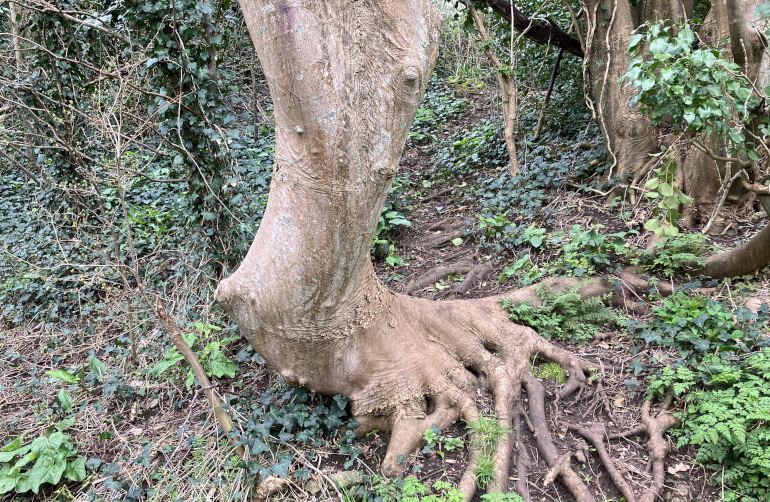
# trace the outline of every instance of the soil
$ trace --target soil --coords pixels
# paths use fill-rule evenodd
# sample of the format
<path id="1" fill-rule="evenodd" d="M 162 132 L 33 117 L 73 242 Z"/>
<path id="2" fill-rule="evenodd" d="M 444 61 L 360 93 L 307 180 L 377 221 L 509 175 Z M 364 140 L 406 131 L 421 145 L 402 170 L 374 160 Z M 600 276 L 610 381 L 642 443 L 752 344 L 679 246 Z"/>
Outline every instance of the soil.
<path id="1" fill-rule="evenodd" d="M 411 227 L 404 227 L 397 236 L 397 249 L 405 263 L 392 268 L 383 261 L 374 263 L 379 276 L 393 291 L 404 292 L 413 281 L 440 267 L 465 261 L 471 267 L 486 264 L 490 266 L 462 292 L 453 291 L 466 274 L 451 276 L 413 290 L 410 295 L 437 300 L 486 297 L 517 288 L 515 281 L 498 282 L 503 267 L 515 260 L 516 250 L 493 251 L 482 246 L 478 230 L 479 205 L 453 192 L 459 182 L 430 177 L 434 160 L 433 150 L 408 145 L 401 161 L 400 174 L 411 173 L 411 180 L 431 179 L 432 185 L 427 190 L 419 183 L 411 183 L 405 194 Z M 70 432 L 83 455 L 101 459 L 104 463 L 117 462 L 121 475 L 140 471 L 142 467 L 119 460 L 122 455 L 140 459 L 145 445 L 151 445 L 147 467 L 140 475 L 150 487 L 169 450 L 177 451 L 173 467 L 188 463 L 194 454 L 186 437 L 213 437 L 217 428 L 203 396 L 188 393 L 180 382 L 168 381 L 155 398 L 146 397 L 154 385 L 138 377 L 129 384 L 138 394 L 132 405 L 120 405 L 96 393 L 84 401 Z M 29 430 L 31 438 L 52 424 L 36 420 L 36 414 L 54 400 L 60 386 L 40 384 L 17 389 L 46 370 L 87 363 L 89 355 L 106 358 L 105 349 L 123 334 L 120 321 L 73 346 L 60 346 L 51 341 L 63 336 L 67 326 L 29 326 L 0 336 L 0 434 L 7 438 Z M 550 398 L 546 410 L 556 446 L 562 452 L 576 452 L 585 441 L 568 427 L 604 421 L 610 433 L 626 431 L 639 424 L 643 392 L 631 392 L 626 386 L 632 343 L 620 329 L 607 330 L 595 342 L 581 347 L 561 345 L 604 368 L 604 384 L 611 410 L 573 398 L 559 404 Z M 605 233 L 641 228 L 650 208 L 636 206 L 624 220 L 617 209 L 607 206 L 601 195 L 577 191 L 567 183 L 551 191 L 551 206 L 563 209 L 551 224 L 537 222 L 550 231 L 568 231 L 572 225 L 605 225 Z M 695 465 L 692 449 L 678 449 L 673 448 L 666 461 L 667 474 L 663 500 L 716 502 L 720 490 L 710 483 L 717 474 Z M 414 452 L 407 460 L 407 471 L 428 484 L 439 479 L 457 482 L 465 469 L 467 451 L 446 451 L 443 456 Z M 618 467 L 634 489 L 647 486 L 650 478 L 644 436 L 605 442 Z M 272 370 L 260 362 L 241 363 L 237 387 L 230 379 L 218 388 L 221 395 L 237 396 L 241 403 L 256 399 L 279 379 Z M 525 434 L 524 442 L 533 463 L 528 474 L 533 501 L 570 501 L 572 496 L 558 482 L 543 486 L 549 468 L 539 458 L 532 434 Z M 600 500 L 620 500 L 620 495 L 595 454 L 589 454 L 585 464 L 573 459 L 573 465 Z M 360 439 L 358 446 L 364 451 L 353 468 L 372 474 L 377 472 L 388 442 L 387 434 L 374 433 Z M 712 243 L 730 245 L 747 238 L 766 224 L 766 218 L 748 212 L 721 236 L 712 237 Z M 491 106 L 477 95 L 459 123 L 448 124 L 443 137 L 489 116 Z M 328 446 L 314 449 L 320 462 L 316 467 L 324 475 L 342 470 L 347 458 Z M 272 500 L 317 500 L 303 491 L 301 483 L 292 481 L 288 490 L 274 496 Z M 753 284 L 755 298 L 770 302 L 770 289 L 767 279 L 759 276 Z M 105 498 L 108 476 L 91 477 L 88 486 Z M 440 229 L 462 239 L 460 246 L 450 242 L 433 245 Z M 159 343 L 160 330 L 154 325 L 139 344 Z M 192 486 L 185 499 L 205 500 L 227 494 L 197 494 Z M 491 412 L 490 397 L 479 392 L 477 402 L 480 410 Z M 443 435 L 450 437 L 464 436 L 464 428 L 460 424 Z M 632 245 L 645 247 L 646 235 L 629 238 Z M 549 260 L 549 252 L 533 253 L 535 263 Z M 559 384 L 551 380 L 545 383 L 551 397 L 555 395 Z M 53 496 L 50 490 L 31 499 L 48 501 Z M 498 176 L 500 166 L 491 166 L 484 176 Z M 136 364 L 139 368 L 150 368 L 154 362 L 140 359 Z M 511 217 L 515 223 L 527 222 L 513 211 Z M 509 476 L 513 482 L 517 475 L 514 461 Z M 232 349 L 233 354 L 246 346 L 243 340 Z M 187 435 L 179 439 L 179 428 L 187 427 Z M 132 370 L 126 357 L 124 372 Z M 7 493 L 0 501 L 13 500 Z M 628 318 L 639 318 L 629 310 Z M 730 293 L 719 289 L 715 295 Z M 86 500 L 81 492 L 76 500 Z"/>

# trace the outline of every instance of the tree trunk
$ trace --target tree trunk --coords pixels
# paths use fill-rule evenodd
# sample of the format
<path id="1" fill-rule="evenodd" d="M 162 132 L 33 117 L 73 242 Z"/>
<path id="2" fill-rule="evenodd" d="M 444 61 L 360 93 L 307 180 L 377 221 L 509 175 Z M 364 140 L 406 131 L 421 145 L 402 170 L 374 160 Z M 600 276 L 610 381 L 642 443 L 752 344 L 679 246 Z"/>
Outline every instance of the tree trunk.
<path id="1" fill-rule="evenodd" d="M 506 490 L 511 451 L 521 432 L 517 410 L 522 408 L 522 384 L 528 389 L 530 419 L 536 430 L 538 448 L 550 467 L 558 466 L 559 477 L 580 502 L 594 500 L 581 478 L 564 462 L 551 441 L 543 406 L 544 392 L 530 371 L 530 358 L 537 354 L 560 363 L 571 375 L 561 394 L 566 396 L 585 385 L 590 364 L 543 340 L 533 330 L 511 323 L 495 298 L 449 302 L 432 302 L 391 293 L 376 277 L 368 254 L 378 219 L 437 54 L 443 19 L 429 0 L 281 1 L 241 0 L 241 5 L 273 98 L 276 124 L 276 158 L 268 205 L 253 244 L 239 269 L 219 285 L 215 296 L 260 355 L 286 379 L 327 395 L 341 394 L 351 398 L 353 416 L 361 424 L 357 432 L 380 429 L 393 431 L 382 471 L 395 475 L 404 469 L 401 460 L 420 445 L 424 433 L 433 423 L 444 429 L 461 417 L 471 420 L 479 414 L 470 396 L 478 381 L 494 394 L 496 418 L 517 430 L 502 441 L 495 454 L 498 483 L 490 484 L 489 491 Z M 539 301 L 533 288 L 512 294 L 516 301 Z M 469 498 L 475 489 L 472 469 L 460 483 Z"/>
<path id="2" fill-rule="evenodd" d="M 9 1 L 9 13 L 14 52 L 16 61 L 17 71 L 22 71 L 24 64 L 24 60 L 21 45 L 21 39 L 19 17 L 21 12 L 19 6 L 16 5 L 15 1 Z"/>
<path id="3" fill-rule="evenodd" d="M 650 153 L 656 153 L 658 145 L 657 132 L 646 117 L 629 106 L 635 93 L 634 88 L 616 84 L 626 73 L 630 60 L 628 46 L 632 31 L 648 20 L 637 12 L 639 8 L 631 5 L 625 0 L 587 0 L 583 3 L 587 12 L 586 21 L 586 56 L 584 60 L 586 84 L 590 89 L 591 100 L 588 104 L 600 124 L 611 164 L 609 176 L 619 175 L 622 183 L 628 183 L 648 161 Z M 664 0 L 657 0 L 645 3 L 662 9 L 668 2 Z"/>
<path id="4" fill-rule="evenodd" d="M 755 85 L 761 89 L 768 74 L 766 60 L 763 60 L 764 46 L 756 30 L 752 29 L 750 24 L 758 20 L 754 14 L 761 1 L 753 0 L 745 3 L 739 0 L 728 0 L 720 2 L 714 2 L 701 31 L 701 38 L 708 44 L 715 45 L 722 39 L 730 39 L 724 54 L 732 54 L 734 62 L 744 68 L 744 72 Z M 701 150 L 693 148 L 681 166 L 684 185 L 683 191 L 694 198 L 694 204 L 684 209 L 685 222 L 690 226 L 700 223 L 705 224 L 711 219 L 720 198 L 721 179 L 729 178 L 728 167 L 733 175 L 741 168 L 737 166 L 727 166 L 725 162 L 715 160 Z M 739 180 L 730 187 L 722 206 L 716 208 L 719 212 L 717 221 L 711 228 L 711 232 L 720 233 L 735 217 L 737 211 L 744 207 L 750 195 Z M 705 137 L 700 140 L 714 153 L 722 157 L 729 157 L 724 140 Z"/>

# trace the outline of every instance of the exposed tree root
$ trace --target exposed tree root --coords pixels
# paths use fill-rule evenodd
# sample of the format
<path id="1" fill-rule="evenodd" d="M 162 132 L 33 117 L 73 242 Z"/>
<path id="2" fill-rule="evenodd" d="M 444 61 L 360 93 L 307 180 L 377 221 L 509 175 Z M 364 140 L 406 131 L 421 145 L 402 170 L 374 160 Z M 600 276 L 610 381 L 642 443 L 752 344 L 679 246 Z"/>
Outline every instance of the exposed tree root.
<path id="1" fill-rule="evenodd" d="M 647 446 L 649 457 L 648 471 L 652 470 L 652 486 L 639 498 L 639 502 L 654 502 L 661 494 L 663 489 L 665 476 L 665 459 L 670 449 L 668 441 L 664 438 L 667 430 L 679 424 L 679 420 L 671 414 L 667 413 L 672 401 L 670 397 L 661 407 L 661 411 L 656 417 L 652 417 L 651 412 L 652 400 L 645 400 L 641 410 L 642 416 L 640 425 L 626 432 L 610 435 L 611 439 L 646 433 L 648 437 Z"/>
<path id="2" fill-rule="evenodd" d="M 490 262 L 488 261 L 483 263 L 475 265 L 468 273 L 463 281 L 457 285 L 455 287 L 452 292 L 456 294 L 464 294 L 475 284 L 489 277 L 494 271 Z"/>
<path id="3" fill-rule="evenodd" d="M 581 427 L 569 424 L 568 428 L 576 432 L 591 442 L 594 447 L 610 477 L 615 485 L 628 502 L 635 502 L 635 497 L 633 491 L 617 468 L 604 445 L 604 441 L 606 436 L 606 430 L 603 423 L 593 422 L 587 427 Z"/>
<path id="4" fill-rule="evenodd" d="M 440 231 L 440 233 L 433 234 L 425 238 L 425 239 L 421 244 L 422 249 L 432 249 L 446 244 L 450 242 L 454 239 L 462 236 L 462 233 L 465 223 L 455 221 L 443 220 L 428 227 L 430 231 Z"/>
<path id="5" fill-rule="evenodd" d="M 458 275 L 465 274 L 472 270 L 472 264 L 470 259 L 464 259 L 451 264 L 435 267 L 412 281 L 409 284 L 405 289 L 405 293 L 411 293 L 432 285 L 442 280 L 451 275 Z"/>

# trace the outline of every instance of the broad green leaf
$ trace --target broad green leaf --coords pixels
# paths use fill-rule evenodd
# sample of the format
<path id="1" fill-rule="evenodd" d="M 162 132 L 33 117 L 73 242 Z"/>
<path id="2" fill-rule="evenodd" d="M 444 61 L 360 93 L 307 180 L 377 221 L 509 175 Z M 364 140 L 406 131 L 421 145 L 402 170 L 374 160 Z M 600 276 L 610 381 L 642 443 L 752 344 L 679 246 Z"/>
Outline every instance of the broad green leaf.
<path id="1" fill-rule="evenodd" d="M 96 358 L 90 356 L 89 361 L 89 365 L 93 373 L 100 377 L 105 376 L 107 372 L 107 368 L 105 364 Z"/>
<path id="2" fill-rule="evenodd" d="M 651 190 L 656 190 L 660 184 L 660 180 L 657 178 L 652 178 L 648 180 L 645 187 Z"/>
<path id="3" fill-rule="evenodd" d="M 393 225 L 397 225 L 410 226 L 412 225 L 410 221 L 406 219 L 399 217 L 400 218 L 395 218 L 390 220 L 389 223 Z"/>
<path id="4" fill-rule="evenodd" d="M 655 38 L 650 45 L 650 50 L 651 54 L 655 55 L 659 54 L 666 53 L 669 45 L 667 41 L 660 38 Z"/>
<path id="5" fill-rule="evenodd" d="M 671 237 L 675 236 L 679 234 L 679 231 L 677 227 L 673 225 L 669 225 L 665 227 L 664 232 L 666 236 Z"/>
<path id="6" fill-rule="evenodd" d="M 211 365 L 211 373 L 215 376 L 219 378 L 226 375 L 231 378 L 235 378 L 235 372 L 236 368 L 234 363 L 227 358 L 221 351 L 215 350 L 211 355 L 209 360 Z"/>
<path id="7" fill-rule="evenodd" d="M 390 266 L 394 266 L 403 264 L 403 259 L 401 256 L 394 254 L 390 254 L 387 258 L 386 256 L 386 261 Z"/>
<path id="8" fill-rule="evenodd" d="M 530 239 L 530 243 L 533 247 L 538 248 L 542 243 L 544 239 L 543 236 L 535 236 Z"/>
<path id="9" fill-rule="evenodd" d="M 30 431 L 27 431 L 21 436 L 17 438 L 0 450 L 0 452 L 8 452 L 18 450 L 22 445 L 24 436 Z"/>
<path id="10" fill-rule="evenodd" d="M 48 448 L 54 451 L 58 450 L 60 446 L 66 442 L 69 442 L 69 436 L 59 431 L 54 432 L 47 438 L 48 442 Z"/>
<path id="11" fill-rule="evenodd" d="M 186 383 L 185 381 L 186 388 L 189 392 L 191 389 L 195 379 L 194 373 L 191 368 L 187 374 Z"/>
<path id="12" fill-rule="evenodd" d="M 682 204 L 690 204 L 694 202 L 694 199 L 680 192 L 678 195 L 679 201 Z"/>
<path id="13" fill-rule="evenodd" d="M 645 223 L 644 228 L 649 231 L 653 231 L 658 228 L 660 224 L 658 220 L 656 219 L 650 219 Z"/>
<path id="14" fill-rule="evenodd" d="M 156 375 L 160 375 L 168 369 L 173 366 L 184 358 L 184 356 L 178 352 L 174 347 L 168 351 L 162 360 L 157 363 L 150 371 L 149 373 Z"/>
<path id="15" fill-rule="evenodd" d="M 72 412 L 72 397 L 65 389 L 61 389 L 58 394 L 57 398 L 63 409 L 67 412 Z"/>
<path id="16" fill-rule="evenodd" d="M 28 446 L 19 447 L 13 450 L 6 451 L 0 452 L 0 463 L 8 462 L 16 456 L 21 456 L 26 454 L 31 450 L 31 445 L 26 445 Z M 15 440 L 14 443 L 20 439 Z"/>
<path id="17" fill-rule="evenodd" d="M 12 491 L 16 486 L 18 479 L 21 475 L 21 473 L 17 471 L 12 471 L 10 464 L 5 464 L 0 471 L 0 495 Z"/>
<path id="18" fill-rule="evenodd" d="M 66 468 L 66 459 L 57 455 L 52 451 L 46 451 L 39 457 L 32 468 L 26 473 L 31 491 L 38 493 L 40 486 L 45 483 L 56 484 L 60 481 L 63 473 Z M 17 493 L 22 484 L 23 475 L 17 484 Z"/>
<path id="19" fill-rule="evenodd" d="M 206 359 L 212 353 L 219 350 L 220 346 L 220 343 L 216 341 L 207 344 L 204 348 L 202 352 L 199 357 L 202 359 Z"/>
<path id="20" fill-rule="evenodd" d="M 63 431 L 75 424 L 75 418 L 74 416 L 67 419 L 63 420 L 55 425 L 55 428 L 59 431 Z"/>
<path id="21" fill-rule="evenodd" d="M 76 482 L 82 481 L 86 476 L 86 471 L 85 467 L 86 457 L 79 457 L 74 460 L 68 463 L 64 472 L 64 477 L 71 481 Z"/>
<path id="22" fill-rule="evenodd" d="M 662 182 L 658 188 L 658 192 L 665 197 L 669 196 L 674 195 L 674 190 L 672 186 L 668 183 L 666 182 Z"/>
<path id="23" fill-rule="evenodd" d="M 638 33 L 634 35 L 630 38 L 628 50 L 631 51 L 637 47 L 643 39 L 643 35 Z"/>
<path id="24" fill-rule="evenodd" d="M 197 340 L 197 336 L 193 333 L 182 333 L 182 337 L 187 344 L 192 348 L 195 344 Z"/>
<path id="25" fill-rule="evenodd" d="M 675 195 L 671 195 L 663 198 L 659 204 L 661 208 L 668 209 L 673 209 L 677 207 L 679 203 L 679 197 Z"/>
<path id="26" fill-rule="evenodd" d="M 463 244 L 463 239 L 458 237 L 458 238 L 453 239 L 451 242 L 454 246 L 459 246 Z"/>
<path id="27" fill-rule="evenodd" d="M 44 372 L 52 378 L 56 380 L 61 380 L 67 383 L 73 384 L 79 382 L 80 378 L 64 370 L 48 370 Z"/>
<path id="28" fill-rule="evenodd" d="M 754 150 L 747 150 L 747 152 L 746 152 L 749 158 L 753 161 L 758 161 L 760 157 L 759 156 Z"/>

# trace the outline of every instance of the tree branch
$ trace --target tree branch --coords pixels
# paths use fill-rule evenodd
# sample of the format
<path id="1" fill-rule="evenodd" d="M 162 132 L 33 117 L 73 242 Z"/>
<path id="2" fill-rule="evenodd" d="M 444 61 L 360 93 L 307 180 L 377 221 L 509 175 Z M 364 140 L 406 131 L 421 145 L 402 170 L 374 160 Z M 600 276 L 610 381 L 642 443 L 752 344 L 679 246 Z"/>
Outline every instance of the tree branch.
<path id="1" fill-rule="evenodd" d="M 545 44 L 551 44 L 563 49 L 579 57 L 584 57 L 584 52 L 579 39 L 566 32 L 549 19 L 530 19 L 508 0 L 487 0 L 487 4 L 504 19 L 509 22 L 526 37 L 535 42 Z"/>

